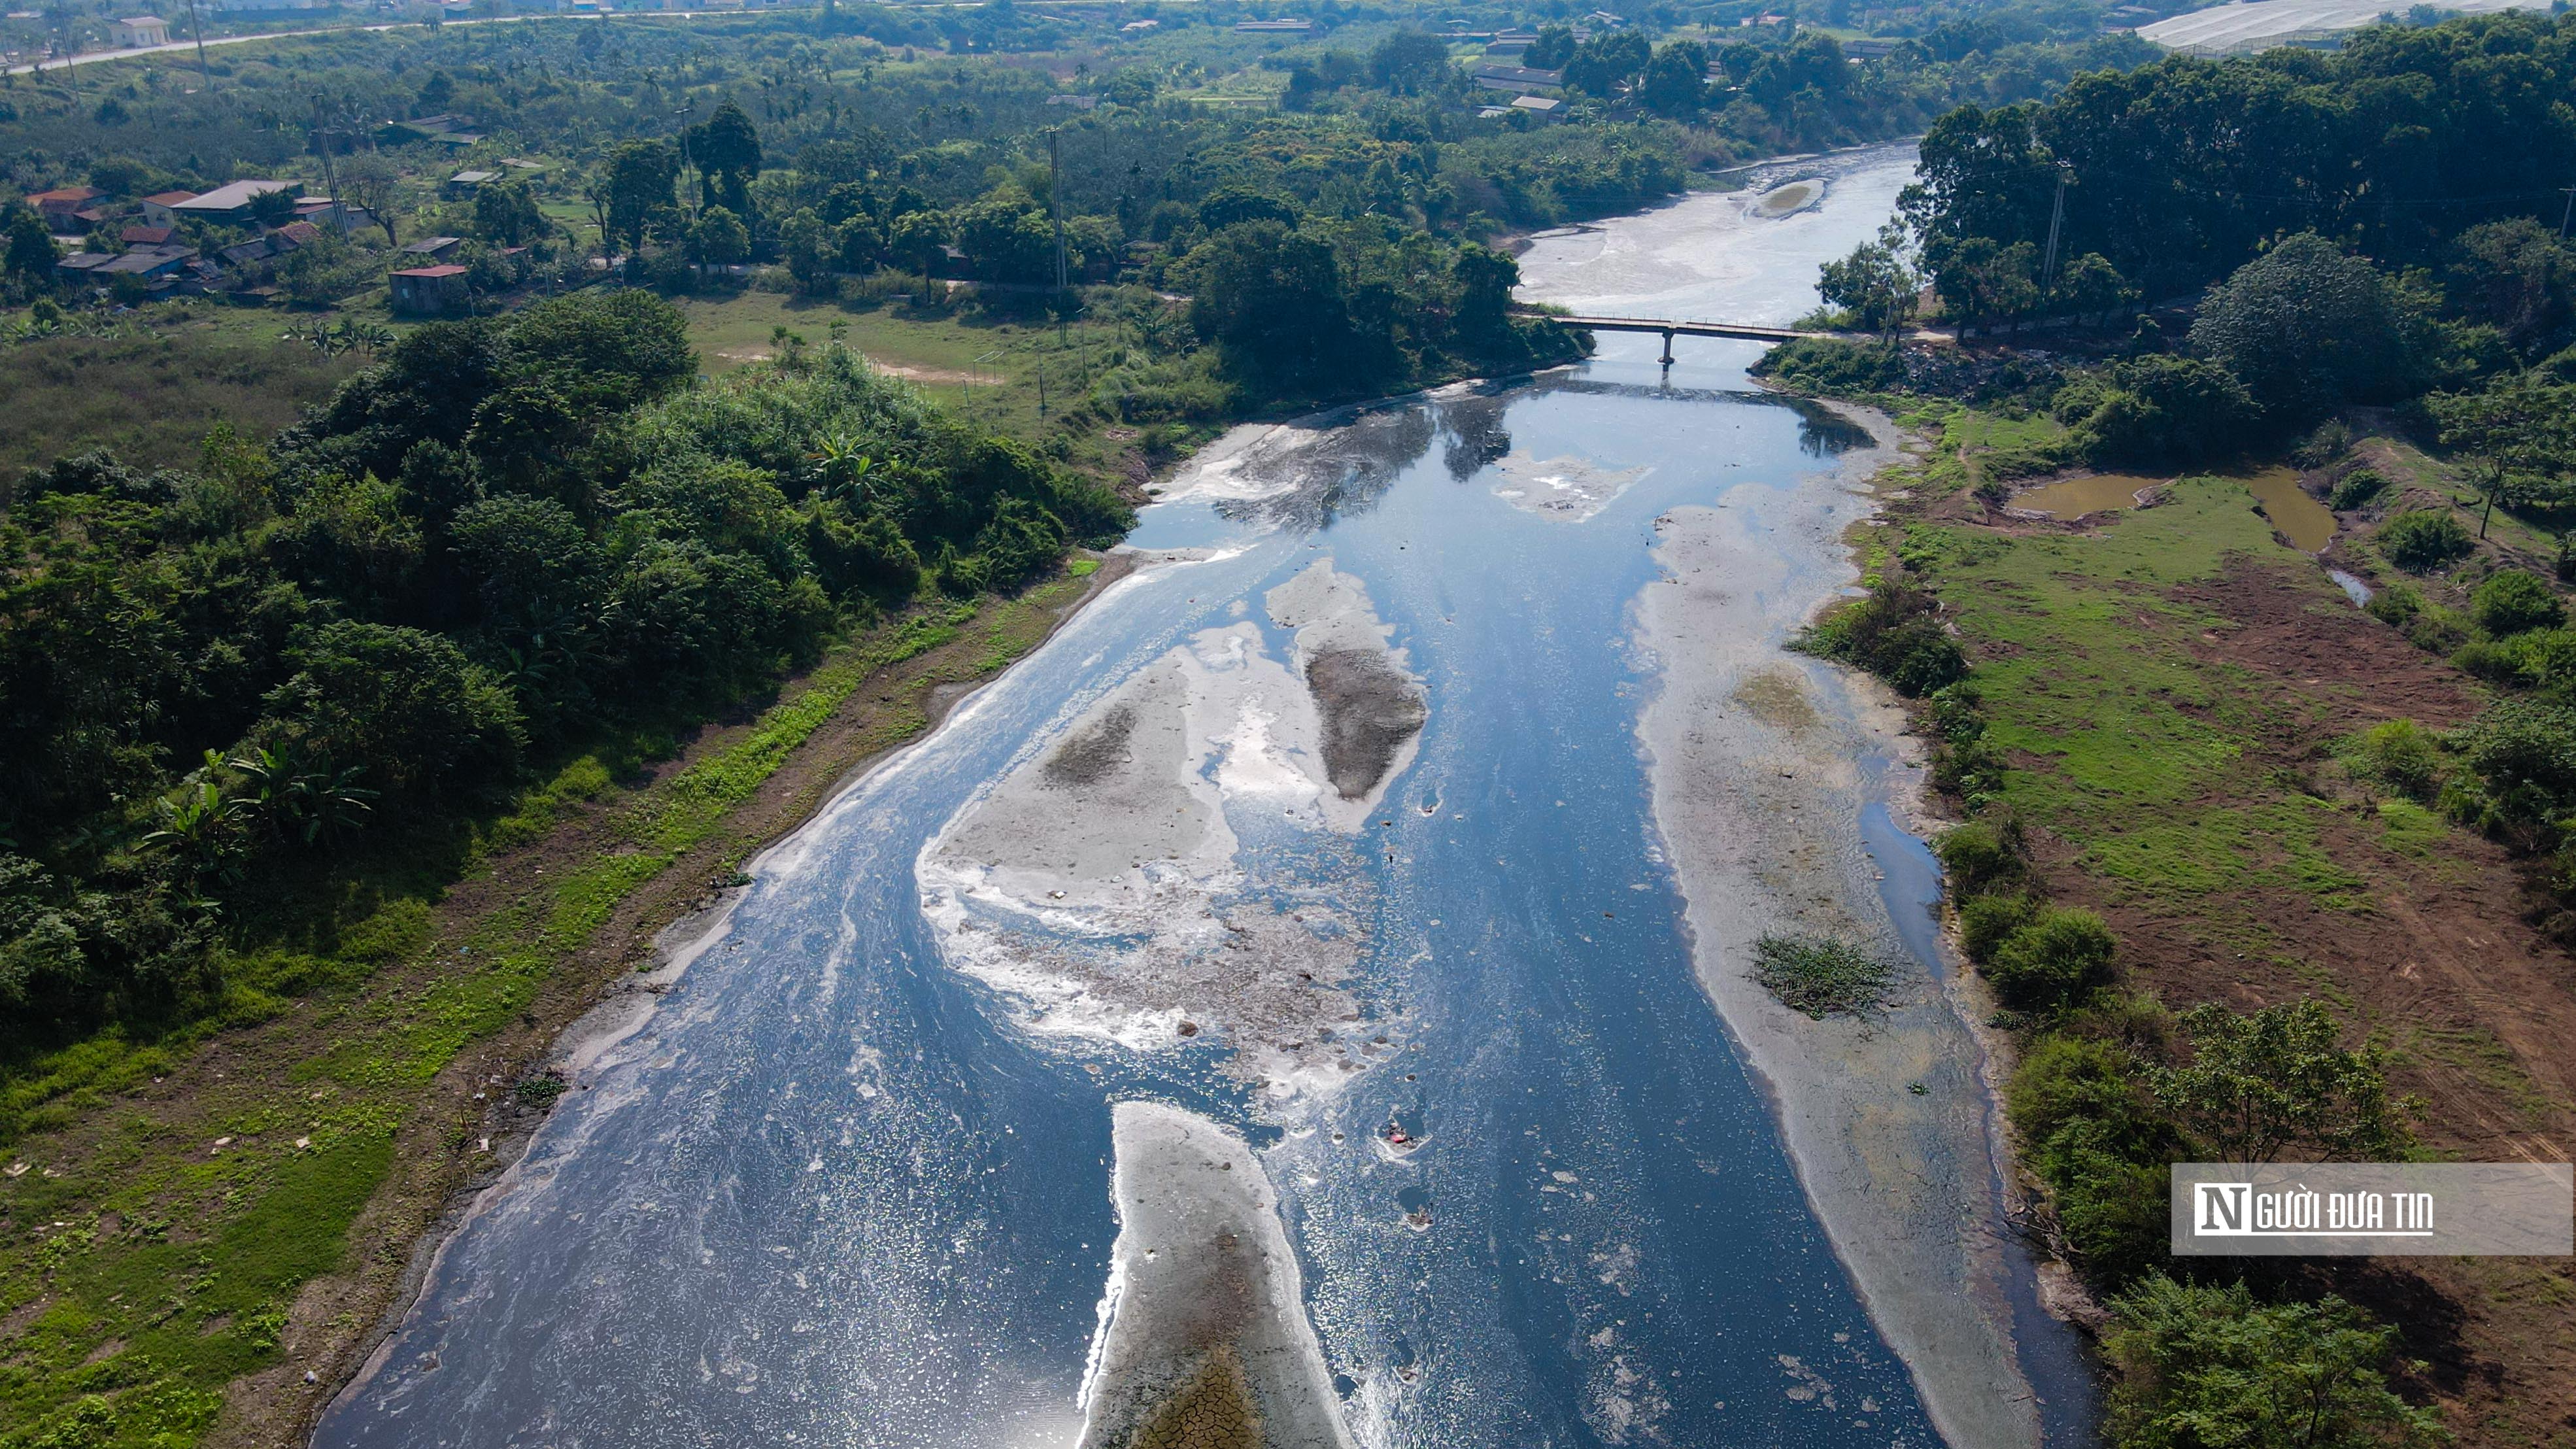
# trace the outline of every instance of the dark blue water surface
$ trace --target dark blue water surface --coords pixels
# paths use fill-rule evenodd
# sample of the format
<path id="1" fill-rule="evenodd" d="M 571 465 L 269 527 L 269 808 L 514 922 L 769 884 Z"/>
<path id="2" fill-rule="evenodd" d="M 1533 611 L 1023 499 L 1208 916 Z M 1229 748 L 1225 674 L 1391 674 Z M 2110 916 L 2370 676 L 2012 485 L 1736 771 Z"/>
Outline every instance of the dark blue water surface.
<path id="1" fill-rule="evenodd" d="M 729 924 L 637 1033 L 584 1073 L 503 1193 L 454 1238 L 380 1368 L 334 1407 L 323 1446 L 822 1444 L 967 1449 L 1070 1444 L 1111 1243 L 1109 1103 L 1146 1095 L 1205 1110 L 1265 1145 L 1305 1268 L 1310 1306 L 1362 1440 L 1391 1446 L 1926 1445 L 1939 1442 L 1804 1201 L 1767 1109 L 1698 984 L 1655 831 L 1635 726 L 1654 682 L 1631 642 L 1657 514 L 1743 484 L 1790 485 L 1855 440 L 1847 424 L 1744 389 L 1750 345 L 1701 344 L 1664 378 L 1650 338 L 1613 343 L 1585 370 L 1382 412 L 1331 493 L 1287 508 L 1180 506 L 1149 512 L 1136 542 L 1156 548 L 1233 541 L 1240 553 L 1131 579 L 768 860 Z M 1158 1056 L 1023 1030 L 1015 1005 L 943 966 L 916 898 L 915 857 L 962 806 L 1134 671 L 1321 557 L 1362 580 L 1431 701 L 1419 755 L 1334 868 L 1362 873 L 1374 916 L 1354 991 L 1397 1049 L 1326 1102 L 1266 1114 L 1222 1074 L 1213 1042 Z M 1503 451 L 1648 471 L 1596 517 L 1578 523 L 1513 508 L 1483 466 Z M 1931 952 L 1923 863 L 1891 871 L 1890 905 L 1908 942 Z M 1392 1112 L 1428 1144 L 1397 1162 L 1368 1143 Z M 1880 817 L 1868 831 L 1883 864 L 1920 847 Z M 1247 869 L 1263 870 L 1265 836 L 1246 821 Z"/>

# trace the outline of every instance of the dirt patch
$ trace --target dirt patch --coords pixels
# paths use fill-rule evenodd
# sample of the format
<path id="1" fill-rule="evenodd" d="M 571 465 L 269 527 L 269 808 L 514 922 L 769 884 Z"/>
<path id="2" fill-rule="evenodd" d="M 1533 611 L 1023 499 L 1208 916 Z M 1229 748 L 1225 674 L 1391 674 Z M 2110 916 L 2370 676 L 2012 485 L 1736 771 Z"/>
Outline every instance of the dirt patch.
<path id="1" fill-rule="evenodd" d="M 1043 774 L 1048 783 L 1066 786 L 1096 785 L 1129 758 L 1129 747 L 1136 723 L 1135 710 L 1124 705 L 1109 710 L 1100 720 L 1064 741 L 1045 763 Z"/>
<path id="2" fill-rule="evenodd" d="M 1346 801 L 1367 797 L 1385 777 L 1402 747 L 1420 731 L 1428 715 L 1419 687 L 1380 650 L 1342 649 L 1317 654 L 1307 665 L 1307 682 L 1321 711 L 1324 732 L 1323 751 L 1328 779 Z"/>
<path id="3" fill-rule="evenodd" d="M 994 376 L 979 375 L 956 370 L 892 363 L 870 357 L 867 362 L 871 369 L 886 375 L 916 382 L 974 385 L 999 385 L 1000 379 Z"/>
<path id="4" fill-rule="evenodd" d="M 2075 845 L 2035 830 L 2035 853 L 2055 898 L 2099 911 L 2118 934 L 2129 979 L 2176 1007 L 2215 999 L 2240 1009 L 2317 996 L 2393 1049 L 2392 1085 L 2419 1100 L 2418 1135 L 2435 1153 L 2460 1161 L 2568 1161 L 2576 1132 L 2576 964 L 2530 922 L 2518 866 L 2494 843 L 2450 829 L 2419 845 L 2392 833 L 2391 802 L 2349 779 L 2328 756 L 2334 740 L 2388 718 L 2452 727 L 2482 707 L 2478 689 L 2456 670 L 2321 588 L 2305 569 L 2239 561 L 2215 579 L 2175 589 L 2172 596 L 2210 619 L 2186 644 L 2203 665 L 2248 679 L 2265 708 L 2245 737 L 2251 770 L 2229 774 L 2312 801 L 2313 840 L 2256 839 L 2230 878 L 2193 895 L 2145 890 L 2089 872 Z M 2564 1259 L 2458 1259 L 2299 1267 L 2318 1290 L 2343 1293 L 2404 1328 L 2409 1353 L 2430 1363 L 2421 1387 L 2447 1401 L 2447 1421 L 2464 1444 L 2560 1444 L 2576 1397 L 2576 1335 L 2567 1309 L 2576 1281 Z M 2294 882 L 2299 860 L 2325 860 L 2360 881 L 2338 895 Z M 2249 786 L 2200 801 L 2205 812 L 2265 805 L 2281 796 Z"/>

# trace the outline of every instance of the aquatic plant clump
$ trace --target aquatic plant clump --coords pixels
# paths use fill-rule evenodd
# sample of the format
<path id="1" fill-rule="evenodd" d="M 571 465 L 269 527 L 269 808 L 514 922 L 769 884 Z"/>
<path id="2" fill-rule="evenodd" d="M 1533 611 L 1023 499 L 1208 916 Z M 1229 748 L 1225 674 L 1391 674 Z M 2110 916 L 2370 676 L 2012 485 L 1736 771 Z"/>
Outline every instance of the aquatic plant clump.
<path id="1" fill-rule="evenodd" d="M 1765 936 L 1756 943 L 1754 978 L 1788 1006 L 1818 1021 L 1834 1015 L 1864 1015 L 1884 1003 L 1895 976 L 1892 968 L 1857 947 L 1839 940 Z"/>

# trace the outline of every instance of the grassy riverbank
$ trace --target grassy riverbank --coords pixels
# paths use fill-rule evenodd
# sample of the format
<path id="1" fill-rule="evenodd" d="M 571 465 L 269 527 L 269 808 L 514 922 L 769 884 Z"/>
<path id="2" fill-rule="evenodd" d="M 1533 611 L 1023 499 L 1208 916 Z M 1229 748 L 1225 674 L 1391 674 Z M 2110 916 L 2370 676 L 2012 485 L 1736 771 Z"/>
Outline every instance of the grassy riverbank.
<path id="1" fill-rule="evenodd" d="M 751 854 L 807 817 L 852 768 L 925 732 L 965 687 L 1007 667 L 1120 570 L 1083 557 L 1071 571 L 1013 598 L 928 605 L 844 642 L 764 708 L 711 728 L 658 762 L 598 751 L 570 762 L 477 829 L 455 883 L 375 881 L 353 887 L 326 933 L 271 945 L 220 1018 L 186 1039 L 144 1044 L 103 1036 L 64 1053 L 13 1083 L 27 1129 L 8 1148 L 0 1259 L 0 1310 L 15 1351 L 0 1375 L 0 1401 L 25 1444 L 292 1443 L 364 1355 L 420 1238 L 458 1191 L 485 1179 L 563 1086 L 530 1072 L 564 1026 L 646 960 L 654 931 L 713 900 Z"/>
<path id="2" fill-rule="evenodd" d="M 2018 1008 L 1997 1020 L 2016 1031 L 2024 1059 L 2008 1090 L 2025 1166 L 2053 1208 L 2043 1225 L 2102 1291 L 2119 1292 L 2164 1268 L 2161 1164 L 2210 1143 L 2184 1092 L 2156 1071 L 2195 1060 L 2192 1006 L 2214 1002 L 2235 1017 L 2315 1002 L 2346 1049 L 2376 1049 L 2413 1153 L 2461 1161 L 2565 1160 L 2576 1141 L 2576 1082 L 2562 1046 L 2576 1026 L 2568 953 L 2539 928 L 2525 873 L 2499 843 L 2455 824 L 2422 789 L 2392 782 L 2364 736 L 2402 721 L 2437 734 L 2468 724 L 2490 703 L 2487 686 L 2350 602 L 2325 565 L 2459 607 L 2491 569 L 2547 562 L 2529 529 L 2507 528 L 2446 576 L 2408 577 L 2389 564 L 2374 535 L 2399 512 L 2455 509 L 2463 491 L 2442 465 L 2394 437 L 2364 436 L 2354 453 L 2393 478 L 2384 495 L 2345 514 L 2322 561 L 2292 550 L 2235 478 L 2180 477 L 2156 504 L 2065 523 L 2004 514 L 1972 492 L 2041 426 L 1934 401 L 1898 400 L 1926 450 L 1879 477 L 1883 513 L 1854 536 L 1872 578 L 1918 590 L 1965 655 L 1968 679 L 1919 711 L 1953 808 L 1979 822 L 1948 850 L 1955 898 L 1972 902 L 1966 944 Z M 2576 1356 L 2568 1327 L 2576 1280 L 2562 1260 L 2503 1258 L 2302 1266 L 2266 1277 L 2259 1298 L 2301 1303 L 2336 1294 L 2398 1328 L 2393 1382 L 2411 1399 L 2436 1405 L 2460 1443 L 2564 1444 Z M 2052 910 L 2098 916 L 2115 948 L 2107 975 L 2029 976 L 2083 955 L 2001 930 Z M 2138 1367 L 2139 1339 L 2113 1332 L 2112 1357 Z"/>

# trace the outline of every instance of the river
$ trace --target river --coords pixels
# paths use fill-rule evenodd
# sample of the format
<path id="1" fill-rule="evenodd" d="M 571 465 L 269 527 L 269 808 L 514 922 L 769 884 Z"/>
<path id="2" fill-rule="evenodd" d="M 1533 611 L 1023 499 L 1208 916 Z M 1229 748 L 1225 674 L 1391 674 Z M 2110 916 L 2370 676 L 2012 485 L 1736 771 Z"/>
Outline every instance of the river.
<path id="1" fill-rule="evenodd" d="M 576 1081 L 525 1154 L 440 1250 L 416 1304 L 318 1432 L 323 1447 L 810 1443 L 960 1449 L 1073 1445 L 1120 1370 L 1110 1323 L 1144 1323 L 1155 1256 L 1129 1188 L 1157 1183 L 1112 1105 L 1149 1101 L 1238 1135 L 1282 1290 L 1337 1438 L 1377 1447 L 2082 1443 L 2082 1374 L 2000 1218 L 1988 1101 L 1930 913 L 1938 882 L 1910 821 L 1912 769 L 1885 701 L 1778 646 L 1802 615 L 1853 577 L 1835 535 L 1865 508 L 1848 475 L 1888 443 L 1847 417 L 1750 387 L 1756 344 L 1684 341 L 1667 371 L 1655 337 L 1607 336 L 1588 365 L 1502 385 L 1462 387 L 1233 440 L 1184 474 L 1129 541 L 1141 565 L 1048 642 L 754 865 L 754 885 L 671 969 L 657 1009 L 578 1046 Z M 1716 195 L 1536 241 L 1523 294 L 1608 310 L 1778 323 L 1811 307 L 1815 266 L 1875 232 L 1913 163 L 1899 146 L 1783 169 L 1825 181 L 1819 205 L 1772 220 Z M 1748 992 L 1743 949 L 1771 928 L 1849 935 L 1906 964 L 1897 1000 L 1875 1024 L 1809 1023 Z"/>

